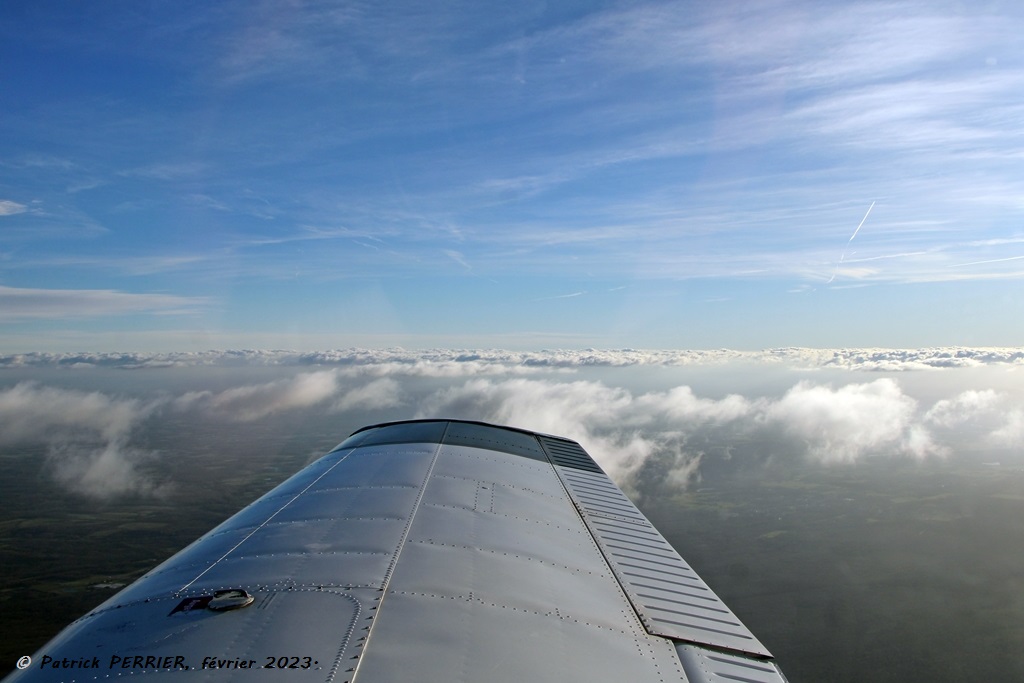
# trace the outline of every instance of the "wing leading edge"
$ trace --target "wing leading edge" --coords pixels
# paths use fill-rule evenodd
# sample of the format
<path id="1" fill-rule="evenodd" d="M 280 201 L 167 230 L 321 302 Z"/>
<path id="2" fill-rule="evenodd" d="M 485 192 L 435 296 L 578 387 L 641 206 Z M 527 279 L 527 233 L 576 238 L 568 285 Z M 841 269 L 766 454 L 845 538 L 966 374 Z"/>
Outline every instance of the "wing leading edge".
<path id="1" fill-rule="evenodd" d="M 32 664 L 7 681 L 88 681 L 140 674 L 188 673 L 195 680 L 384 681 L 666 681 L 778 683 L 785 680 L 765 648 L 706 585 L 575 441 L 464 420 L 421 420 L 366 427 L 67 628 L 34 656 Z"/>

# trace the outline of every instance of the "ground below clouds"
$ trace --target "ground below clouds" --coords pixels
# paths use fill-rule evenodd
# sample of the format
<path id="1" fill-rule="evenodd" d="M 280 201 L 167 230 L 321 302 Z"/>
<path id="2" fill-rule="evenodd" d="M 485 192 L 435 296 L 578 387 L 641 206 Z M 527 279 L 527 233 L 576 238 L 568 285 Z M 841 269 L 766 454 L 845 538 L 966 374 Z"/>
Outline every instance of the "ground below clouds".
<path id="1" fill-rule="evenodd" d="M 775 654 L 792 680 L 944 680 L 1024 678 L 1014 653 L 1024 645 L 1024 592 L 1015 549 L 1024 546 L 1024 404 L 1013 364 L 885 374 L 764 364 L 546 366 L 471 357 L 408 361 L 389 358 L 323 366 L 258 364 L 115 368 L 58 365 L 8 367 L 0 378 L 0 560 L 4 575 L 0 616 L 12 638 L 2 646 L 5 663 L 37 648 L 47 636 L 134 578 L 365 424 L 417 416 L 444 416 L 500 422 L 576 438 L 599 460 Z"/>

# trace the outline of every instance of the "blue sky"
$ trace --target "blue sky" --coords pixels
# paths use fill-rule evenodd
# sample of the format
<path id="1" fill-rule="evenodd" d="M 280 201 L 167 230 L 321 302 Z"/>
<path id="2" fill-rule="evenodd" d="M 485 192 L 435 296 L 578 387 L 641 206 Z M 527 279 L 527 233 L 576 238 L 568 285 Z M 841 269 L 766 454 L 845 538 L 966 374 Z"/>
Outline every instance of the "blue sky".
<path id="1" fill-rule="evenodd" d="M 211 348 L 494 347 L 762 348 L 776 346 L 1017 346 L 1022 342 L 1024 287 L 1024 132 L 1024 11 L 1015 3 L 517 3 L 116 3 L 8 2 L 0 10 L 0 340 L 3 351 L 184 350 Z"/>

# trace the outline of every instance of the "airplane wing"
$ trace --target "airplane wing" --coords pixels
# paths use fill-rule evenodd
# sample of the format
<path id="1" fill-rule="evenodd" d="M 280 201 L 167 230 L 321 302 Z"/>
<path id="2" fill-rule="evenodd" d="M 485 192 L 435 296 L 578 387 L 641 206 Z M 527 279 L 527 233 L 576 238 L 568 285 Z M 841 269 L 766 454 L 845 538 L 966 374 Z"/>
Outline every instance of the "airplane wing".
<path id="1" fill-rule="evenodd" d="M 6 681 L 93 681 L 136 676 L 184 681 L 392 682 L 659 681 L 778 683 L 786 681 L 768 652 L 575 441 L 517 429 L 457 420 L 420 420 L 368 426 L 69 626 Z"/>

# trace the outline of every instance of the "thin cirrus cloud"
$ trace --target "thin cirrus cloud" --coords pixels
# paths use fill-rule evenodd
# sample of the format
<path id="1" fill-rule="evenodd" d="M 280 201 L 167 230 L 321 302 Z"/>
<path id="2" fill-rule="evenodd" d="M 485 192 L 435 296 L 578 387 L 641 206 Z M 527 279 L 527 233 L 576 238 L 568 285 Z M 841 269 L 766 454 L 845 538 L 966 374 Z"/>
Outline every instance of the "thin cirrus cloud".
<path id="1" fill-rule="evenodd" d="M 26 212 L 29 208 L 25 205 L 9 200 L 0 200 L 0 216 L 5 216 L 14 215 Z"/>
<path id="2" fill-rule="evenodd" d="M 41 298 L 7 321 L 82 311 L 174 307 L 145 292 L 190 293 L 225 302 L 226 316 L 207 316 L 212 329 L 229 319 L 241 333 L 296 329 L 322 315 L 324 285 L 380 286 L 394 298 L 397 322 L 410 330 L 419 324 L 413 301 L 429 287 L 441 293 L 435 303 L 476 325 L 566 334 L 579 323 L 552 305 L 525 311 L 512 288 L 488 286 L 535 279 L 549 293 L 591 292 L 570 302 L 582 310 L 600 306 L 609 282 L 630 281 L 653 296 L 721 285 L 732 290 L 722 309 L 787 309 L 795 294 L 820 299 L 825 289 L 865 311 L 889 285 L 911 285 L 922 301 L 941 299 L 940 283 L 962 283 L 983 311 L 979 343 L 1013 338 L 990 292 L 1023 275 L 1011 242 L 1019 233 L 1021 136 L 1020 12 L 1012 6 L 952 9 L 925 2 L 778 3 L 726 7 L 647 2 L 571 8 L 511 6 L 496 10 L 442 2 L 425 9 L 411 2 L 354 8 L 335 2 L 158 10 L 142 15 L 82 16 L 74 8 L 16 27 L 12 48 L 30 65 L 43 44 L 70 67 L 52 76 L 71 80 L 111 58 L 139 65 L 137 81 L 109 80 L 102 99 L 83 86 L 61 107 L 34 74 L 21 73 L 32 107 L 11 112 L 5 120 L 10 152 L 0 164 L 0 213 L 19 257 L 4 264 L 5 286 L 54 290 L 68 281 L 96 294 L 65 306 Z M 893 331 L 905 315 L 882 311 L 876 343 L 906 343 Z M 630 328 L 620 344 L 661 344 L 672 335 Z M 449 297 L 441 281 L 479 276 L 481 284 Z M 63 153 L 49 160 L 32 143 L 43 129 Z M 707 322 L 718 346 L 738 343 L 728 324 Z M 826 330 L 843 322 L 839 306 L 815 306 Z M 778 323 L 744 333 L 783 344 Z M 453 323 L 444 346 L 463 344 L 470 327 Z M 385 334 L 380 321 L 360 319 L 357 334 Z M 133 102 L 130 113 L 112 117 L 108 102 Z M 947 343 L 956 337 L 930 332 L 917 343 Z M 793 341 L 806 344 L 857 343 L 838 337 Z M 852 244 L 849 237 L 873 201 L 875 208 Z M 677 320 L 700 314 L 685 299 Z M 68 333 L 85 327 L 69 314 Z"/>
<path id="3" fill-rule="evenodd" d="M 205 298 L 158 294 L 141 294 L 110 290 L 77 290 L 22 288 L 0 286 L 0 320 L 55 319 L 120 315 L 135 313 L 183 313 L 191 311 L 208 303 Z"/>

